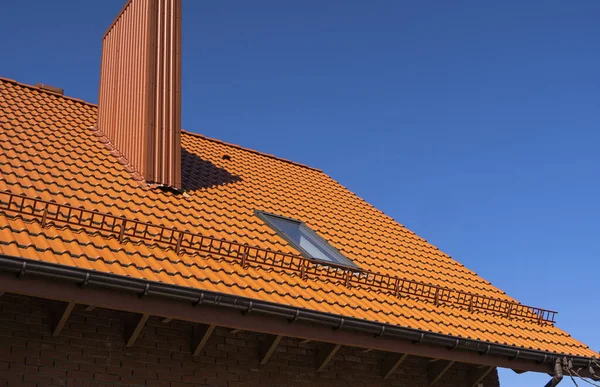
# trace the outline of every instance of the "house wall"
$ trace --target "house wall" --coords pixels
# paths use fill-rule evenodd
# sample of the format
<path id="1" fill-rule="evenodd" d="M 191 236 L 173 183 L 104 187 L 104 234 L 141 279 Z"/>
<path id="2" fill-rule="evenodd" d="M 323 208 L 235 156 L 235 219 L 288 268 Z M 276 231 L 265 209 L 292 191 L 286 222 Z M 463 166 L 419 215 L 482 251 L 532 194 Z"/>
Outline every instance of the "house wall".
<path id="1" fill-rule="evenodd" d="M 341 386 L 364 387 L 387 386 L 428 387 L 426 368 L 429 362 L 426 358 L 408 357 L 391 379 L 386 381 L 381 379 L 381 367 L 385 354 L 377 351 L 365 352 L 359 349 L 342 347 L 323 372 L 317 373 L 315 365 L 317 343 L 301 344 L 300 340 L 284 338 L 267 364 L 262 366 L 258 364 L 258 344 L 265 339 L 264 335 L 247 332 L 234 333 L 224 328 L 216 328 L 201 354 L 196 357 L 191 356 L 190 343 L 193 325 L 179 321 L 164 323 L 159 317 L 151 317 L 133 347 L 126 349 L 124 337 L 125 321 L 131 317 L 128 313 L 103 309 L 85 311 L 85 306 L 77 305 L 59 337 L 52 337 L 50 316 L 57 302 L 5 293 L 0 299 L 0 386 L 20 387 L 51 386 L 159 386 L 163 387 L 204 386 L 235 387 L 266 386 Z M 469 365 L 455 364 L 437 386 L 444 387 L 464 386 Z M 497 372 L 493 370 L 482 383 L 486 387 L 499 387 Z"/>

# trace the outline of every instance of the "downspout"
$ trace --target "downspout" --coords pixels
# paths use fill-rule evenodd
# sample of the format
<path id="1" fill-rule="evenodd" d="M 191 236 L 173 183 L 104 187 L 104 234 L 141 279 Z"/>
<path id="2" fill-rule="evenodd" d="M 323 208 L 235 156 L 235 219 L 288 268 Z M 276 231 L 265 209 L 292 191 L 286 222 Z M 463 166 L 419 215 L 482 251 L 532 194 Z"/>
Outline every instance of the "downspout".
<path id="1" fill-rule="evenodd" d="M 560 358 L 557 358 L 555 363 L 554 370 L 554 375 L 550 381 L 544 386 L 546 387 L 554 387 L 558 385 L 561 381 L 563 378 L 562 367 Z"/>

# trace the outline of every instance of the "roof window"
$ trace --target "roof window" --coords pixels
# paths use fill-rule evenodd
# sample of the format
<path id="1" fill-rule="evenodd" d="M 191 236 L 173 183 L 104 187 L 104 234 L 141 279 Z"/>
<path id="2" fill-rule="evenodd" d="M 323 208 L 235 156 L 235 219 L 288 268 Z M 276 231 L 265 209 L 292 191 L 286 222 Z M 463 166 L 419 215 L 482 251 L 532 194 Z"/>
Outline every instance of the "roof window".
<path id="1" fill-rule="evenodd" d="M 307 258 L 319 261 L 328 262 L 353 268 L 358 268 L 355 264 L 336 249 L 303 222 L 281 216 L 268 213 L 261 211 L 257 211 L 257 215 L 283 238 L 289 242 L 292 246 L 298 250 Z"/>

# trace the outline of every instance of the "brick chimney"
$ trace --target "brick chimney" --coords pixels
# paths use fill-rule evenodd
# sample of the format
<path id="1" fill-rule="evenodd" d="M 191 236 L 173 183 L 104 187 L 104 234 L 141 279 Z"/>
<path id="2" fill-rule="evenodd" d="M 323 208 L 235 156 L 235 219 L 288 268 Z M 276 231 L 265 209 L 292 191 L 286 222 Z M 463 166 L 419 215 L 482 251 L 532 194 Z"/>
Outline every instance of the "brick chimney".
<path id="1" fill-rule="evenodd" d="M 114 151 L 135 175 L 149 183 L 181 189 L 181 0 L 129 0 L 105 33 L 103 39 L 97 128 L 109 141 Z"/>

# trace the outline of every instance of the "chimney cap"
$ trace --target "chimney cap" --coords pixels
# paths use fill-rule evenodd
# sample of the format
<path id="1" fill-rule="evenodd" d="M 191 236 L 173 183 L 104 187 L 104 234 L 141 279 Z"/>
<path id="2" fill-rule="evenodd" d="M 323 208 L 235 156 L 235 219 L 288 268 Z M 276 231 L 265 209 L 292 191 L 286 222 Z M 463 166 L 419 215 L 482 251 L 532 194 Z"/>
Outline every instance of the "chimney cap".
<path id="1" fill-rule="evenodd" d="M 64 95 L 64 89 L 49 85 L 41 83 L 36 83 L 36 85 L 35 86 L 40 89 L 46 91 L 56 94 L 61 95 L 61 96 Z"/>

